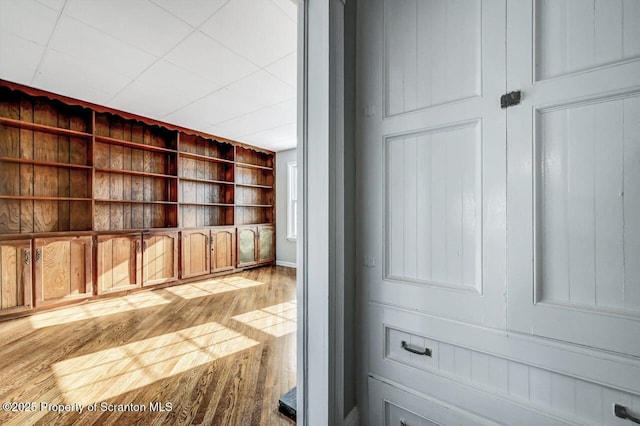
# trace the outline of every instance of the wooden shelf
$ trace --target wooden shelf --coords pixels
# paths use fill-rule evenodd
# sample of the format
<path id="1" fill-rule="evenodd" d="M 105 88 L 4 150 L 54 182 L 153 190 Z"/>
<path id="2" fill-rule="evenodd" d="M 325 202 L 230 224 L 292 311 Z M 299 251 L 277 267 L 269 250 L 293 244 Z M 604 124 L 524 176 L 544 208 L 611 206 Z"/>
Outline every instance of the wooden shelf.
<path id="1" fill-rule="evenodd" d="M 181 201 L 180 204 L 182 205 L 203 206 L 224 207 L 232 207 L 236 206 L 234 204 L 222 203 L 207 203 L 193 202 L 189 202 Z"/>
<path id="2" fill-rule="evenodd" d="M 52 162 L 35 160 L 10 157 L 0 157 L 0 162 L 6 162 L 24 164 L 46 166 L 52 167 L 67 168 L 84 169 L 88 170 L 92 169 L 92 166 L 82 165 L 78 164 L 64 163 Z"/>
<path id="3" fill-rule="evenodd" d="M 236 207 L 248 207 L 267 208 L 271 208 L 274 206 L 272 205 L 253 204 L 235 204 Z"/>
<path id="4" fill-rule="evenodd" d="M 265 170 L 273 171 L 273 167 L 269 167 L 257 165 L 245 163 L 235 162 L 236 166 L 248 168 L 260 169 Z"/>
<path id="5" fill-rule="evenodd" d="M 113 144 L 124 146 L 136 149 L 173 154 L 177 154 L 178 151 L 170 149 L 144 144 L 145 143 L 127 141 L 109 137 L 96 135 L 95 140 L 98 142 Z"/>
<path id="6" fill-rule="evenodd" d="M 181 151 L 179 153 L 180 156 L 201 160 L 215 162 L 231 164 L 234 164 L 234 161 L 220 158 L 197 154 Z"/>
<path id="7" fill-rule="evenodd" d="M 96 168 L 95 172 L 112 173 L 141 176 L 146 177 L 165 178 L 174 179 L 178 179 L 177 176 L 161 174 L 135 171 L 118 169 Z"/>
<path id="8" fill-rule="evenodd" d="M 266 185 L 248 184 L 240 183 L 236 183 L 236 186 L 247 187 L 251 188 L 268 189 L 272 190 L 274 188 L 271 186 Z"/>
<path id="9" fill-rule="evenodd" d="M 91 138 L 93 134 L 67 129 L 61 128 L 40 124 L 13 119 L 4 117 L 0 117 L 0 124 L 21 128 L 32 130 L 45 132 L 62 135 L 80 137 L 87 138 Z"/>
<path id="10" fill-rule="evenodd" d="M 14 196 L 0 195 L 0 199 L 26 200 L 45 201 L 88 201 L 88 202 L 92 201 L 92 198 L 63 197 L 34 196 Z"/>
<path id="11" fill-rule="evenodd" d="M 182 177 L 178 178 L 182 181 L 186 181 L 200 183 L 222 184 L 227 185 L 235 185 L 235 183 L 233 182 L 217 180 L 204 179 L 192 178 Z"/>
<path id="12" fill-rule="evenodd" d="M 177 205 L 178 203 L 179 202 L 163 201 L 149 201 L 131 200 L 127 200 L 105 199 L 95 199 L 95 202 L 111 203 L 142 204 L 152 204 L 173 205 Z"/>

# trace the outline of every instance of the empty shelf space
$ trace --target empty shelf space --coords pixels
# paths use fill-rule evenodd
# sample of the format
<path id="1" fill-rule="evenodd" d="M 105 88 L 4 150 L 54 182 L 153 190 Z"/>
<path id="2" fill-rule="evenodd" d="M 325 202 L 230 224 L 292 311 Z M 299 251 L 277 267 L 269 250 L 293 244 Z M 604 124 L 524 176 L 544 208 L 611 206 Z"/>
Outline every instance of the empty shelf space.
<path id="1" fill-rule="evenodd" d="M 273 168 L 271 167 L 269 167 L 257 165 L 245 163 L 235 162 L 236 166 L 240 167 L 251 168 L 266 170 L 273 170 Z"/>
<path id="2" fill-rule="evenodd" d="M 85 169 L 91 169 L 92 166 L 78 164 L 64 163 L 53 162 L 36 160 L 20 158 L 8 157 L 0 157 L 0 162 L 4 162 L 24 164 L 45 166 L 56 167 L 68 168 Z"/>
<path id="3" fill-rule="evenodd" d="M 141 142 L 135 142 L 118 139 L 104 136 L 96 136 L 95 139 L 97 142 L 101 142 L 120 145 L 123 146 L 150 151 L 169 153 L 177 154 L 176 150 L 164 148 L 152 145 L 145 144 Z"/>
<path id="4" fill-rule="evenodd" d="M 130 170 L 116 169 L 96 168 L 95 171 L 97 172 L 112 173 L 132 175 L 147 177 L 164 178 L 174 179 L 178 179 L 177 176 L 162 174 L 145 172 L 135 171 Z"/>
<path id="5" fill-rule="evenodd" d="M 214 162 L 218 162 L 232 164 L 234 163 L 234 161 L 210 156 L 180 151 L 179 154 L 180 156 L 190 158 L 201 160 Z"/>
<path id="6" fill-rule="evenodd" d="M 36 123 L 23 121 L 4 117 L 0 117 L 0 125 L 4 125 L 33 130 L 46 132 L 55 134 L 79 137 L 91 138 L 93 134 L 74 130 L 55 127 Z"/>

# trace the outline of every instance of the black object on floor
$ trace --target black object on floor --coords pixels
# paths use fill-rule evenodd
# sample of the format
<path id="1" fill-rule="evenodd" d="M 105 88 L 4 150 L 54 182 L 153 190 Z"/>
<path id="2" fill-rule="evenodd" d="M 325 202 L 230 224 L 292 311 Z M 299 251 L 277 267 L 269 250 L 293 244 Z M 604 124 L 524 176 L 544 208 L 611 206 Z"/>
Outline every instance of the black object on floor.
<path id="1" fill-rule="evenodd" d="M 279 400 L 278 407 L 279 412 L 292 420 L 296 421 L 297 402 L 297 388 L 293 388 L 282 396 Z"/>

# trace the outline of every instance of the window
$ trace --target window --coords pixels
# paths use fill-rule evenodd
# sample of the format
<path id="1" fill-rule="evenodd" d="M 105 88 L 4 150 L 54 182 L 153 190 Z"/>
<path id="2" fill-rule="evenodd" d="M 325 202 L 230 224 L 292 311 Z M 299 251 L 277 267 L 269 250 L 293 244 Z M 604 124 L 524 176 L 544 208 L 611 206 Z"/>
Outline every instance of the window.
<path id="1" fill-rule="evenodd" d="M 287 202 L 287 239 L 292 240 L 296 240 L 297 234 L 297 201 L 298 197 L 297 192 L 297 165 L 295 161 L 287 163 L 287 179 L 288 183 Z"/>

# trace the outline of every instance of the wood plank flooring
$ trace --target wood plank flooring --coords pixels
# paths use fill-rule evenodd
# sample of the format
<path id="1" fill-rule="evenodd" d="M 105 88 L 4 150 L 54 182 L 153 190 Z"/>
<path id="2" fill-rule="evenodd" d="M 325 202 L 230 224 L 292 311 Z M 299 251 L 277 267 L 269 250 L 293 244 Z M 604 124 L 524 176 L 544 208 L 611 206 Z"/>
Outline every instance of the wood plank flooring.
<path id="1" fill-rule="evenodd" d="M 21 412 L 0 410 L 0 425 L 124 424 L 129 425 L 293 425 L 291 421 L 277 414 L 277 399 L 295 385 L 296 359 L 296 334 L 295 269 L 269 265 L 240 273 L 157 290 L 145 291 L 58 309 L 0 323 L 0 402 L 36 403 L 30 406 L 12 406 Z M 58 405 L 81 404 L 84 410 L 61 412 Z M 139 409 L 146 411 L 121 411 Z"/>

